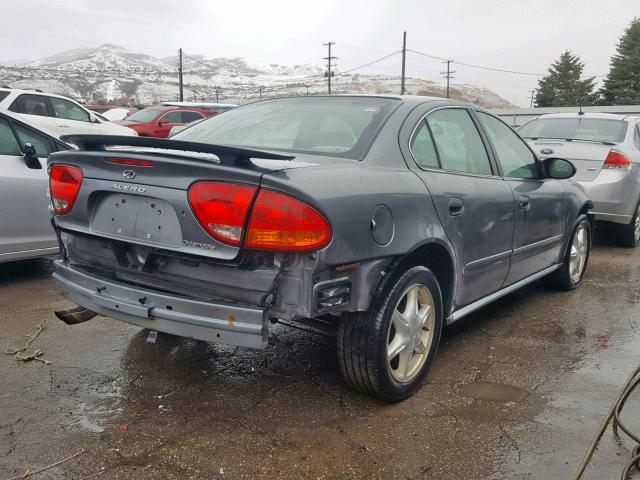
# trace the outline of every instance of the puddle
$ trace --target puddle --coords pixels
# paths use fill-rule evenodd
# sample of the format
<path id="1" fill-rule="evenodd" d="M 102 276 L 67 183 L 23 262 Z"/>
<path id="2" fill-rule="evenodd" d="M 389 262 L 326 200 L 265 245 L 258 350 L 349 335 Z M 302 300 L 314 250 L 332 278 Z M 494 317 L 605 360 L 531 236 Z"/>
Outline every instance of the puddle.
<path id="1" fill-rule="evenodd" d="M 510 385 L 494 383 L 470 383 L 472 384 L 467 384 L 462 387 L 462 393 L 466 396 L 473 399 L 486 401 L 506 403 L 511 402 L 521 402 L 528 396 L 527 392 Z"/>

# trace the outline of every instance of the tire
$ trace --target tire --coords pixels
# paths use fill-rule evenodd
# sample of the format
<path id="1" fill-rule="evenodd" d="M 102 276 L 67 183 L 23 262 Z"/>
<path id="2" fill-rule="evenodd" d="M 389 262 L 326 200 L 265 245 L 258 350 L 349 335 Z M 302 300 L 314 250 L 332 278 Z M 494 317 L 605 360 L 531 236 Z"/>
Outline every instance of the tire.
<path id="1" fill-rule="evenodd" d="M 435 275 L 427 267 L 417 266 L 407 270 L 388 285 L 379 299 L 373 302 L 367 312 L 345 313 L 338 326 L 337 345 L 338 359 L 342 373 L 348 384 L 358 391 L 375 396 L 385 401 L 396 402 L 407 398 L 417 391 L 425 380 L 439 344 L 443 322 L 442 295 Z M 392 347 L 397 354 L 388 359 L 388 347 Z"/>
<path id="2" fill-rule="evenodd" d="M 572 290 L 578 287 L 582 283 L 588 262 L 592 240 L 592 230 L 591 223 L 585 214 L 579 216 L 575 223 L 570 240 L 563 259 L 562 266 L 544 279 L 545 284 L 553 288 L 563 290 Z M 577 236 L 584 235 L 581 241 Z"/>
<path id="3" fill-rule="evenodd" d="M 635 213 L 629 225 L 620 225 L 619 228 L 617 241 L 619 245 L 625 247 L 633 248 L 637 247 L 640 242 L 640 202 L 636 208 Z"/>

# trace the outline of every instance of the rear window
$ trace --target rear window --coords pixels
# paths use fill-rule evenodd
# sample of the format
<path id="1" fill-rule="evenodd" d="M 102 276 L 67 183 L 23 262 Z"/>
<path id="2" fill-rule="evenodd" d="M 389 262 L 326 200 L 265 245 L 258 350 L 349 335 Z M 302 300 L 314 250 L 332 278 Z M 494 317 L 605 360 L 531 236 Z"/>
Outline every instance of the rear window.
<path id="1" fill-rule="evenodd" d="M 146 108 L 141 110 L 140 110 L 126 118 L 125 120 L 137 122 L 142 123 L 146 123 L 151 121 L 157 117 L 163 110 L 159 108 Z"/>
<path id="2" fill-rule="evenodd" d="M 221 144 L 241 147 L 315 154 L 358 159 L 362 156 L 370 144 L 377 129 L 387 115 L 399 101 L 394 99 L 363 97 L 302 97 L 296 98 L 278 99 L 255 103 L 231 110 L 222 115 L 210 118 L 176 134 L 172 139 L 213 144 Z"/>
<path id="3" fill-rule="evenodd" d="M 627 122 L 622 120 L 594 118 L 544 118 L 533 120 L 522 126 L 518 131 L 522 137 L 529 138 L 568 139 L 595 141 L 621 142 L 624 140 L 627 128 Z"/>
<path id="4" fill-rule="evenodd" d="M 0 101 L 1 101 L 9 95 L 9 92 L 5 91 L 0 91 Z"/>

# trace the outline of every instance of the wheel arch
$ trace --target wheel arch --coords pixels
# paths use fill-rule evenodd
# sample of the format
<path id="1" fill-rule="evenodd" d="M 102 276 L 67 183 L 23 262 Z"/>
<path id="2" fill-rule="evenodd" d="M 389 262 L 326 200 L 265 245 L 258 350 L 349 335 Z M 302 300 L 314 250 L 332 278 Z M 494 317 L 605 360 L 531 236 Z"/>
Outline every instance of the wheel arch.
<path id="1" fill-rule="evenodd" d="M 433 239 L 424 242 L 416 246 L 409 252 L 401 256 L 396 257 L 391 263 L 391 267 L 376 290 L 377 293 L 381 293 L 387 285 L 391 283 L 411 267 L 418 266 L 423 266 L 429 268 L 436 277 L 441 290 L 445 320 L 448 317 L 452 307 L 456 283 L 455 266 L 455 259 L 454 254 L 450 246 L 439 240 Z"/>

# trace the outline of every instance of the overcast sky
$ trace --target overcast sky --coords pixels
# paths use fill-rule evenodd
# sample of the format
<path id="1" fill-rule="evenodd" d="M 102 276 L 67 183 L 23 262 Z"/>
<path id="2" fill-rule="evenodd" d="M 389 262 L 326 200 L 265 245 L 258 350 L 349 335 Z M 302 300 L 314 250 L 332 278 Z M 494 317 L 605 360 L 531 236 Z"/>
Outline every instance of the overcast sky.
<path id="1" fill-rule="evenodd" d="M 579 55 L 586 64 L 585 74 L 606 75 L 619 36 L 635 15 L 640 17 L 640 1 L 636 0 L 421 0 L 329 0 L 309 2 L 302 0 L 217 0 L 2 0 L 2 46 L 0 60 L 34 59 L 54 54 L 66 49 L 114 43 L 136 51 L 160 57 L 174 55 L 177 48 L 182 47 L 187 54 L 200 54 L 211 57 L 241 57 L 257 63 L 322 64 L 326 51 L 322 43 L 334 40 L 339 69 L 346 70 L 379 58 L 401 47 L 402 31 L 407 30 L 407 48 L 428 54 L 470 64 L 534 73 L 545 73 L 550 63 L 566 48 Z M 455 64 L 455 83 L 468 83 L 489 88 L 517 105 L 528 106 L 529 91 L 536 86 L 538 77 L 487 71 Z M 407 75 L 438 81 L 443 67 L 440 61 L 410 53 L 407 59 Z M 381 63 L 362 69 L 362 73 L 400 74 L 400 55 L 395 55 Z"/>

